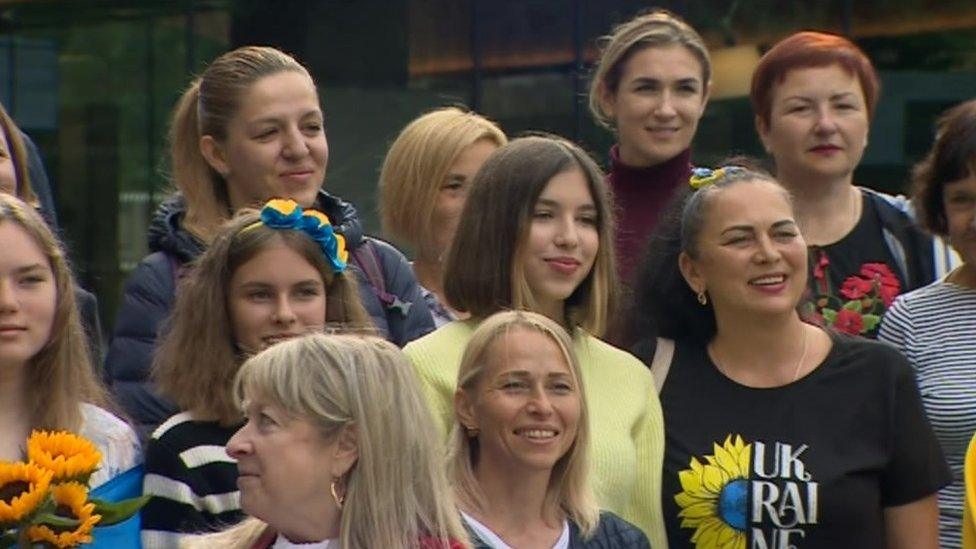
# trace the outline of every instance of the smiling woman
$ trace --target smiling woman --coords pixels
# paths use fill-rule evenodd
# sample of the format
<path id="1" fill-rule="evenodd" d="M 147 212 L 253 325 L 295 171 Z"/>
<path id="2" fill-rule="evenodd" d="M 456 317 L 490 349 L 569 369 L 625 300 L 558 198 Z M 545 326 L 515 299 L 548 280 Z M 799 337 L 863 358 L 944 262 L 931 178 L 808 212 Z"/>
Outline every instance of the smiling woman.
<path id="1" fill-rule="evenodd" d="M 777 179 L 794 194 L 797 220 L 809 247 L 810 259 L 809 294 L 800 307 L 805 320 L 847 333 L 875 337 L 882 316 L 898 294 L 927 285 L 949 269 L 948 252 L 940 242 L 922 233 L 914 224 L 906 201 L 853 185 L 853 176 L 868 143 L 869 126 L 878 102 L 880 84 L 875 69 L 865 54 L 845 37 L 816 32 L 800 32 L 780 41 L 762 57 L 753 75 L 751 93 L 757 130 L 766 150 L 775 159 Z"/>
<path id="2" fill-rule="evenodd" d="M 666 431 L 662 497 L 669 548 L 706 547 L 700 540 L 722 538 L 734 547 L 791 546 L 799 542 L 816 547 L 835 545 L 881 549 L 938 547 L 936 492 L 951 478 L 923 409 L 918 388 L 906 359 L 888 345 L 825 330 L 802 321 L 796 309 L 806 288 L 807 256 L 789 193 L 766 173 L 730 165 L 693 180 L 687 191 L 679 195 L 653 236 L 645 262 L 631 324 L 642 328 L 649 348 L 668 343 L 649 335 L 674 340 L 670 368 L 658 379 Z M 658 362 L 649 351 L 642 354 L 648 364 Z"/>
<path id="3" fill-rule="evenodd" d="M 328 143 L 317 89 L 309 72 L 292 56 L 271 47 L 244 46 L 219 56 L 186 90 L 174 110 L 170 130 L 172 182 L 179 191 L 159 206 L 148 233 L 151 254 L 142 260 L 127 281 L 105 362 L 120 402 L 147 433 L 174 411 L 173 404 L 159 397 L 148 383 L 150 364 L 162 322 L 172 310 L 179 283 L 213 239 L 223 223 L 242 207 L 256 207 L 273 198 L 290 198 L 303 207 L 313 207 L 325 213 L 337 233 L 341 235 L 358 270 L 360 296 L 378 331 L 399 346 L 435 328 L 426 306 L 411 306 L 425 299 L 404 256 L 390 244 L 365 236 L 354 206 L 323 190 L 328 162 Z"/>
<path id="4" fill-rule="evenodd" d="M 154 432 L 148 445 L 144 493 L 154 496 L 143 510 L 143 542 L 149 547 L 175 547 L 180 532 L 201 532 L 241 520 L 240 505 L 235 483 L 238 473 L 222 449 L 242 419 L 233 397 L 231 380 L 245 358 L 281 340 L 322 329 L 326 324 L 338 324 L 353 329 L 368 329 L 372 325 L 360 302 L 355 282 L 346 269 L 347 252 L 341 236 L 334 233 L 327 217 L 317 212 L 303 211 L 295 201 L 272 200 L 259 212 L 246 210 L 223 228 L 186 281 L 154 362 L 154 378 L 161 392 L 184 411 L 168 419 Z"/>
<path id="5" fill-rule="evenodd" d="M 630 524 L 609 511 L 601 514 L 592 491 L 589 464 L 590 422 L 579 363 L 570 337 L 556 322 L 533 312 L 500 312 L 484 321 L 473 333 L 461 361 L 454 400 L 455 420 L 450 437 L 450 470 L 462 513 L 477 548 L 520 547 L 605 547 L 642 549 L 650 547 L 646 536 Z"/>
<path id="6" fill-rule="evenodd" d="M 664 542 L 658 495 L 663 440 L 660 411 L 649 372 L 634 357 L 597 339 L 605 330 L 616 299 L 611 206 L 603 178 L 595 163 L 577 146 L 558 137 L 536 136 L 515 139 L 491 154 L 474 178 L 445 266 L 445 294 L 449 302 L 470 315 L 470 319 L 455 321 L 405 347 L 416 369 L 442 435 L 446 438 L 454 416 L 453 402 L 462 354 L 475 329 L 489 316 L 510 308 L 540 313 L 572 333 L 572 344 L 587 382 L 586 397 L 592 423 L 599 426 L 592 443 L 595 482 L 600 487 L 598 504 L 640 527 L 656 547 Z"/>
<path id="7" fill-rule="evenodd" d="M 617 259 L 621 280 L 629 283 L 638 256 L 672 193 L 690 176 L 690 146 L 707 103 L 711 81 L 711 66 L 707 48 L 698 33 L 679 17 L 665 10 L 655 10 L 635 17 L 615 28 L 605 41 L 601 56 L 595 67 L 589 94 L 589 106 L 597 122 L 616 133 L 617 143 L 610 151 L 611 164 L 607 181 L 613 192 L 619 216 L 616 232 Z"/>

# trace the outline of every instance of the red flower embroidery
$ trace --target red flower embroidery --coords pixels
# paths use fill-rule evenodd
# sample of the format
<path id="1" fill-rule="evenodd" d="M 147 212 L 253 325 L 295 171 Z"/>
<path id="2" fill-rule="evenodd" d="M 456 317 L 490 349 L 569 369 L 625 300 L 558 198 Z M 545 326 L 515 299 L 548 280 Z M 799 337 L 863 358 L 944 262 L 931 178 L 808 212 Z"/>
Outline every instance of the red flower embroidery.
<path id="1" fill-rule="evenodd" d="M 876 285 L 879 294 L 886 307 L 890 306 L 901 290 L 900 283 L 897 277 L 886 264 L 880 263 L 868 263 L 863 265 L 859 274 Z"/>
<path id="2" fill-rule="evenodd" d="M 857 276 L 851 276 L 844 281 L 839 291 L 843 296 L 850 300 L 854 300 L 862 298 L 871 293 L 874 287 L 874 283 L 870 280 L 863 279 Z"/>
<path id="3" fill-rule="evenodd" d="M 863 322 L 862 315 L 855 311 L 847 309 L 840 309 L 837 314 L 834 323 L 834 327 L 841 332 L 856 335 L 860 334 L 863 328 Z"/>
<path id="4" fill-rule="evenodd" d="M 826 268 L 829 266 L 830 262 L 826 252 L 822 250 L 819 250 L 819 256 L 813 268 L 813 275 L 816 281 L 815 285 L 816 285 L 818 293 L 823 294 L 827 293 Z"/>

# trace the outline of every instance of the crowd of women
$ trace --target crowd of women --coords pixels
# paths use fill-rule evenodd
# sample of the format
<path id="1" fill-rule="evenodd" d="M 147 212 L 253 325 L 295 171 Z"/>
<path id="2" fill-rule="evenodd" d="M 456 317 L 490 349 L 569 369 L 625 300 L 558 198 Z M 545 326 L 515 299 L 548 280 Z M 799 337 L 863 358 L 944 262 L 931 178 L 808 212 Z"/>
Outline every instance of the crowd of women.
<path id="1" fill-rule="evenodd" d="M 321 105 L 311 74 L 291 56 L 270 47 L 242 47 L 218 57 L 187 89 L 173 113 L 170 136 L 173 196 L 159 206 L 148 233 L 151 252 L 129 276 L 102 370 L 88 358 L 100 356 L 98 330 L 78 312 L 91 298 L 75 285 L 49 209 L 34 192 L 24 137 L 4 113 L 0 186 L 0 460 L 19 460 L 32 428 L 81 432 L 101 450 L 104 463 L 92 483 L 96 490 L 137 472 L 148 501 L 134 526 L 112 538 L 96 533 L 94 545 L 106 547 L 375 548 L 740 548 L 835 547 L 922 548 L 971 546 L 963 470 L 976 416 L 976 100 L 960 104 L 940 118 L 931 152 L 914 170 L 912 196 L 891 196 L 853 184 L 881 91 L 876 71 L 864 53 L 843 36 L 800 31 L 778 42 L 762 57 L 751 81 L 756 130 L 775 167 L 771 174 L 744 158 L 711 168 L 693 167 L 690 147 L 712 86 L 709 52 L 694 29 L 669 12 L 652 11 L 622 23 L 604 40 L 588 97 L 594 118 L 617 135 L 606 175 L 581 147 L 559 136 L 538 134 L 511 139 L 489 119 L 456 107 L 436 109 L 409 123 L 390 146 L 377 184 L 384 239 L 367 236 L 353 205 L 323 189 L 329 154 Z"/>

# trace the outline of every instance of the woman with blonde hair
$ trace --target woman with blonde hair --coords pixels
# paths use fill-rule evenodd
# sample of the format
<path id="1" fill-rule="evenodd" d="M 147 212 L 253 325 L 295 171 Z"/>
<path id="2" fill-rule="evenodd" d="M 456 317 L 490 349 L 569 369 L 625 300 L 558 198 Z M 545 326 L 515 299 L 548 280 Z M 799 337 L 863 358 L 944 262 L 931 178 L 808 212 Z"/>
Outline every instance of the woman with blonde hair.
<path id="1" fill-rule="evenodd" d="M 546 315 L 573 334 L 573 342 L 587 386 L 586 398 L 595 434 L 593 438 L 594 482 L 600 506 L 616 513 L 640 527 L 657 545 L 664 542 L 659 492 L 664 439 L 660 408 L 649 372 L 636 358 L 597 339 L 606 329 L 616 296 L 613 255 L 611 206 L 601 173 L 587 153 L 562 138 L 547 136 L 518 137 L 492 154 L 476 176 L 447 258 L 444 281 L 447 301 L 471 318 L 452 322 L 404 348 L 413 362 L 442 435 L 446 437 L 454 415 L 453 402 L 462 354 L 476 327 L 489 316 L 505 309 L 522 309 Z"/>
<path id="2" fill-rule="evenodd" d="M 323 114 L 315 83 L 306 68 L 289 55 L 274 48 L 247 46 L 220 55 L 188 88 L 173 112 L 170 133 L 172 178 L 179 193 L 161 205 L 149 230 L 149 247 L 152 253 L 139 264 L 126 284 L 106 362 L 119 401 L 147 432 L 173 412 L 173 404 L 159 398 L 148 385 L 149 368 L 160 326 L 174 305 L 178 284 L 214 238 L 222 224 L 243 207 L 258 207 L 271 198 L 287 198 L 326 213 L 335 229 L 344 238 L 360 284 L 361 299 L 379 332 L 399 346 L 435 328 L 426 306 L 411 306 L 424 300 L 404 256 L 388 243 L 365 236 L 354 206 L 323 190 L 329 157 Z"/>
<path id="3" fill-rule="evenodd" d="M 183 547 L 269 548 L 296 547 L 341 549 L 374 548 L 460 549 L 467 546 L 441 460 L 441 448 L 415 378 L 401 350 L 376 337 L 313 334 L 277 344 L 246 361 L 236 376 L 233 393 L 247 420 L 226 445 L 228 454 L 238 462 L 242 508 L 253 517 L 232 530 L 187 540 Z"/>
<path id="4" fill-rule="evenodd" d="M 456 420 L 451 433 L 449 468 L 465 521 L 478 548 L 537 547 L 578 548 L 590 547 L 649 548 L 645 534 L 612 513 L 600 513 L 590 486 L 588 454 L 590 427 L 579 363 L 570 337 L 560 325 L 540 314 L 522 311 L 505 311 L 487 318 L 473 333 L 461 360 L 454 402 Z"/>
<path id="5" fill-rule="evenodd" d="M 452 240 L 473 178 L 489 154 L 507 142 L 507 138 L 496 124 L 477 114 L 454 107 L 445 107 L 424 114 L 406 126 L 391 146 L 384 161 L 380 177 L 380 209 L 385 233 L 396 241 L 410 246 L 414 252 L 413 268 L 437 327 L 457 318 L 457 313 L 443 298 L 443 278 L 444 258 Z"/>
<path id="6" fill-rule="evenodd" d="M 143 543 L 150 547 L 174 547 L 179 533 L 208 531 L 243 519 L 236 484 L 237 470 L 222 448 L 240 424 L 241 416 L 233 398 L 232 381 L 243 360 L 274 343 L 334 324 L 371 328 L 370 318 L 360 303 L 355 281 L 347 268 L 345 243 L 321 212 L 303 210 L 295 201 L 274 199 L 259 212 L 245 209 L 216 237 L 182 287 L 169 326 L 155 358 L 153 377 L 162 395 L 176 403 L 182 411 L 156 428 L 147 446 L 145 492 L 153 497 L 143 509 Z"/>
<path id="7" fill-rule="evenodd" d="M 618 268 L 622 280 L 628 283 L 646 241 L 673 193 L 687 181 L 691 171 L 691 144 L 708 101 L 711 79 L 711 64 L 707 48 L 698 33 L 678 16 L 665 10 L 655 10 L 640 14 L 616 27 L 604 40 L 601 55 L 594 68 L 589 95 L 590 110 L 599 124 L 616 132 L 617 143 L 610 151 L 610 166 L 607 182 L 613 192 L 618 212 L 618 226 L 615 232 Z"/>

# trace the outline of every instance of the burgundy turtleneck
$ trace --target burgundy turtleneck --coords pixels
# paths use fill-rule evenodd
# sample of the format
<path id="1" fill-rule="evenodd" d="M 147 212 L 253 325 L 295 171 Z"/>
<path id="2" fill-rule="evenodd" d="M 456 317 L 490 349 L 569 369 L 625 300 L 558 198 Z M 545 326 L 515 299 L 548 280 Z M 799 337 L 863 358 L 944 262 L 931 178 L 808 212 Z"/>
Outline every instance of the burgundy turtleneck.
<path id="1" fill-rule="evenodd" d="M 675 189 L 687 183 L 691 173 L 690 148 L 662 163 L 650 167 L 638 168 L 625 165 L 619 158 L 618 144 L 610 149 L 611 166 L 606 181 L 614 196 L 616 223 L 616 233 L 615 237 L 618 275 L 623 282 L 629 284 L 642 255 L 648 238 L 668 203 Z"/>

